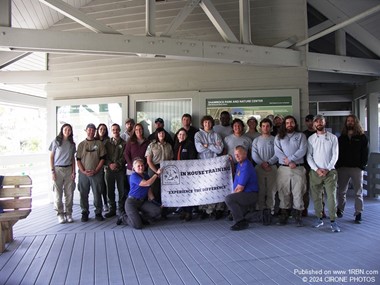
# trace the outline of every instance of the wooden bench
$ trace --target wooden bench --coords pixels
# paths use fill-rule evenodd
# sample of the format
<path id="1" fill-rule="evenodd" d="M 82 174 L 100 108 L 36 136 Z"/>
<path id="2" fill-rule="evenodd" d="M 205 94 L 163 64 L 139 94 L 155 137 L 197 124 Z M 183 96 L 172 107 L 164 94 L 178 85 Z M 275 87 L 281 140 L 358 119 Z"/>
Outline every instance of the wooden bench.
<path id="1" fill-rule="evenodd" d="M 5 244 L 13 241 L 13 226 L 18 220 L 26 218 L 31 211 L 31 207 L 32 197 L 31 199 L 32 179 L 28 176 L 5 176 L 2 183 L 2 188 L 0 188 L 0 207 L 5 211 L 0 214 L 0 254 L 5 250 Z"/>

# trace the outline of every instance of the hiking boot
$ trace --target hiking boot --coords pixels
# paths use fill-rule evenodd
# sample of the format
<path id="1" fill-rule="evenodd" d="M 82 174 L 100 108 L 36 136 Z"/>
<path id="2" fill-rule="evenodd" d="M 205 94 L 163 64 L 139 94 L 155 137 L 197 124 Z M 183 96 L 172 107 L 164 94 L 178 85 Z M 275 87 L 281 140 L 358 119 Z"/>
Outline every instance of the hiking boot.
<path id="1" fill-rule="evenodd" d="M 339 209 L 337 209 L 337 216 L 338 218 L 342 218 L 343 216 L 343 211 Z"/>
<path id="2" fill-rule="evenodd" d="M 272 215 L 271 214 L 271 210 L 269 209 L 264 209 L 263 212 L 263 225 L 267 225 L 266 226 L 271 224 Z"/>
<path id="3" fill-rule="evenodd" d="M 289 214 L 287 209 L 281 209 L 281 212 L 279 216 L 278 223 L 280 225 L 286 225 L 289 217 Z"/>
<path id="4" fill-rule="evenodd" d="M 59 214 L 58 217 L 58 223 L 61 224 L 65 223 L 66 221 L 66 220 L 63 214 Z"/>
<path id="5" fill-rule="evenodd" d="M 335 222 L 331 222 L 331 228 L 332 232 L 340 232 L 341 231 L 337 223 L 334 221 Z"/>
<path id="6" fill-rule="evenodd" d="M 104 220 L 104 216 L 103 218 L 102 214 L 98 213 L 100 214 L 96 214 L 95 217 L 95 219 L 98 221 L 103 221 Z"/>
<path id="7" fill-rule="evenodd" d="M 232 226 L 231 225 L 230 230 L 234 231 L 238 231 L 246 229 L 249 227 L 249 223 L 245 220 L 244 219 L 236 223 Z"/>
<path id="8" fill-rule="evenodd" d="M 110 218 L 116 216 L 116 211 L 110 210 L 112 211 L 110 211 L 103 216 L 106 218 Z"/>
<path id="9" fill-rule="evenodd" d="M 359 213 L 355 215 L 355 221 L 353 221 L 357 224 L 361 224 L 362 218 L 361 217 L 361 213 Z"/>
<path id="10" fill-rule="evenodd" d="M 297 227 L 303 227 L 304 225 L 302 221 L 302 211 L 298 210 L 296 210 L 295 213 L 295 219 Z"/>
<path id="11" fill-rule="evenodd" d="M 186 212 L 185 215 L 184 220 L 187 221 L 191 221 L 192 219 L 192 213 L 190 212 Z"/>
<path id="12" fill-rule="evenodd" d="M 87 222 L 89 219 L 89 213 L 87 212 L 83 212 L 82 214 L 81 221 L 83 222 Z"/>
<path id="13" fill-rule="evenodd" d="M 324 225 L 324 223 L 322 219 L 321 218 L 317 218 L 313 224 L 312 225 L 313 228 L 318 228 Z"/>
<path id="14" fill-rule="evenodd" d="M 69 215 L 66 215 L 66 221 L 69 223 L 73 223 L 74 221 L 71 214 L 67 214 Z"/>

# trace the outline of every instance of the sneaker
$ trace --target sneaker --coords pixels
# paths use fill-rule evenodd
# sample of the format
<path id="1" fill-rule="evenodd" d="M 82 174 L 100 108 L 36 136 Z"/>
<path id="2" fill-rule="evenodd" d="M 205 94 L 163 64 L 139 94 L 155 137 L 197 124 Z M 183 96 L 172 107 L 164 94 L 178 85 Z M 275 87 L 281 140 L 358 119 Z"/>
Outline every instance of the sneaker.
<path id="1" fill-rule="evenodd" d="M 104 215 L 104 217 L 109 218 L 116 216 L 116 211 L 110 211 Z"/>
<path id="2" fill-rule="evenodd" d="M 59 214 L 58 217 L 58 223 L 61 224 L 65 223 L 66 222 L 65 218 L 63 214 Z"/>
<path id="3" fill-rule="evenodd" d="M 83 213 L 82 214 L 81 221 L 83 222 L 87 222 L 89 220 L 88 215 L 89 217 L 89 213 L 85 212 Z"/>
<path id="4" fill-rule="evenodd" d="M 332 232 L 340 232 L 340 229 L 337 223 L 334 221 L 335 222 L 331 222 L 331 228 Z"/>
<path id="5" fill-rule="evenodd" d="M 359 214 L 355 215 L 355 221 L 353 221 L 357 224 L 361 224 L 362 218 L 361 217 L 361 213 L 357 213 Z"/>
<path id="6" fill-rule="evenodd" d="M 70 214 L 66 216 L 66 219 L 68 223 L 73 223 L 74 221 L 71 214 Z"/>
<path id="7" fill-rule="evenodd" d="M 242 220 L 236 223 L 232 226 L 231 225 L 230 230 L 234 231 L 238 231 L 246 229 L 249 227 L 249 223 L 245 220 Z"/>
<path id="8" fill-rule="evenodd" d="M 104 216 L 103 218 L 102 214 L 96 214 L 95 217 L 96 220 L 99 221 L 103 221 L 104 220 Z"/>
<path id="9" fill-rule="evenodd" d="M 324 225 L 324 223 L 322 219 L 318 218 L 317 218 L 315 222 L 313 223 L 312 227 L 314 228 L 318 228 Z"/>
<path id="10" fill-rule="evenodd" d="M 337 216 L 338 218 L 342 218 L 343 216 L 343 211 L 339 209 L 337 209 Z"/>

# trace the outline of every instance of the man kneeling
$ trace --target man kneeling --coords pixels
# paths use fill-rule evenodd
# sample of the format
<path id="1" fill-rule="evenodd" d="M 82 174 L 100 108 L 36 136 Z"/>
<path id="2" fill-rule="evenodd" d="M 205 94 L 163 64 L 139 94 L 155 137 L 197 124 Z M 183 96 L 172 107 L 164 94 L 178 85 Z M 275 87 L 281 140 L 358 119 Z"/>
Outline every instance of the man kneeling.
<path id="1" fill-rule="evenodd" d="M 130 178 L 130 191 L 127 199 L 125 203 L 125 214 L 119 217 L 117 224 L 119 225 L 122 223 L 127 224 L 137 229 L 141 229 L 145 223 L 159 218 L 161 210 L 159 206 L 154 203 L 154 196 L 150 186 L 152 185 L 159 175 L 161 170 L 160 169 L 150 178 L 144 171 L 144 160 L 140 158 L 136 158 L 133 162 L 133 172 Z"/>
<path id="2" fill-rule="evenodd" d="M 240 146 L 235 147 L 234 154 L 237 161 L 233 187 L 233 193 L 226 196 L 225 201 L 228 207 L 231 212 L 233 219 L 235 223 L 230 229 L 236 231 L 245 229 L 249 227 L 248 221 L 244 219 L 244 215 L 248 207 L 256 205 L 258 198 L 258 182 L 256 173 L 252 163 L 247 159 L 247 150 L 243 146 L 239 145 Z"/>

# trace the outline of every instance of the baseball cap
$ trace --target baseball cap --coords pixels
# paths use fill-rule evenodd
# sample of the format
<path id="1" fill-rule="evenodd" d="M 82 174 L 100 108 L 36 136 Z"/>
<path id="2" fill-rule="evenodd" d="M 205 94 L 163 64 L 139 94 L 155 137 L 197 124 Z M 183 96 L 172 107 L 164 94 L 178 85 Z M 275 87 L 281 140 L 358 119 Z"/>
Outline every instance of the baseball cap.
<path id="1" fill-rule="evenodd" d="M 157 118 L 155 121 L 155 123 L 160 122 L 158 123 L 164 124 L 164 120 L 161 118 Z"/>
<path id="2" fill-rule="evenodd" d="M 86 130 L 89 128 L 95 129 L 96 131 L 96 126 L 94 124 L 90 123 L 86 126 Z"/>
<path id="3" fill-rule="evenodd" d="M 320 120 L 318 119 L 325 120 L 324 116 L 319 114 L 315 116 L 314 115 L 313 121 Z"/>
<path id="4" fill-rule="evenodd" d="M 305 117 L 305 121 L 310 121 L 314 119 L 314 115 L 310 114 Z"/>

